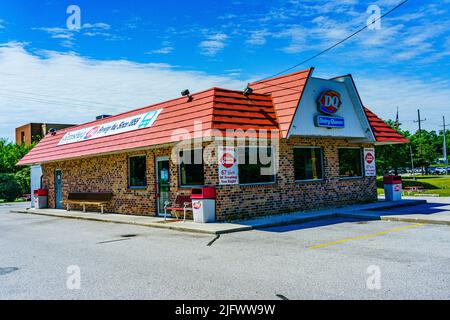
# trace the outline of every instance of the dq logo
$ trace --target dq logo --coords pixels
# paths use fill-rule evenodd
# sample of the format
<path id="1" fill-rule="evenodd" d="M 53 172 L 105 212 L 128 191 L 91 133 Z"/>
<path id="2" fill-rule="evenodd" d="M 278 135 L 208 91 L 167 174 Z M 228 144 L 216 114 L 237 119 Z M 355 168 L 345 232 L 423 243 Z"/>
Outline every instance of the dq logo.
<path id="1" fill-rule="evenodd" d="M 194 201 L 193 204 L 193 208 L 197 210 L 201 208 L 202 206 L 202 205 L 201 201 Z"/>
<path id="2" fill-rule="evenodd" d="M 322 92 L 318 100 L 317 101 L 318 109 L 322 112 L 328 114 L 335 114 L 340 108 L 342 104 L 340 95 L 337 91 L 328 90 L 323 92 Z"/>
<path id="3" fill-rule="evenodd" d="M 96 126 L 91 129 L 85 134 L 84 139 L 89 139 L 94 136 L 101 127 L 102 126 Z"/>
<path id="4" fill-rule="evenodd" d="M 232 167 L 236 161 L 235 157 L 232 154 L 228 153 L 224 153 L 220 160 L 220 161 L 224 167 L 228 169 Z"/>

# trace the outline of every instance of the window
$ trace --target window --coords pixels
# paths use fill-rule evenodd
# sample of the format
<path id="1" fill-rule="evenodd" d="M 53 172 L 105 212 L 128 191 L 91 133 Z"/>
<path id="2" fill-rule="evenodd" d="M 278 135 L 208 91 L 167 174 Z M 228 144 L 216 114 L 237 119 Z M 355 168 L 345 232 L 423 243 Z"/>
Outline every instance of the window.
<path id="1" fill-rule="evenodd" d="M 323 169 L 322 152 L 321 148 L 313 147 L 303 147 L 299 148 L 294 148 L 294 166 L 295 180 L 318 180 L 323 179 Z"/>
<path id="2" fill-rule="evenodd" d="M 180 178 L 180 186 L 193 186 L 204 185 L 204 179 L 203 156 L 203 149 L 194 149 L 192 150 L 183 150 L 179 152 L 179 158 L 180 164 L 179 168 Z"/>
<path id="3" fill-rule="evenodd" d="M 239 184 L 275 183 L 275 175 L 274 170 L 275 164 L 272 149 L 271 147 L 242 147 L 238 149 L 238 158 Z"/>
<path id="4" fill-rule="evenodd" d="M 342 177 L 362 177 L 362 157 L 360 148 L 343 148 L 339 150 L 339 175 Z"/>
<path id="5" fill-rule="evenodd" d="M 132 188 L 144 188 L 147 186 L 146 173 L 146 157 L 145 155 L 143 156 L 134 156 L 129 158 L 129 187 Z"/>
<path id="6" fill-rule="evenodd" d="M 25 132 L 23 131 L 21 131 L 21 144 L 24 144 L 25 142 Z"/>

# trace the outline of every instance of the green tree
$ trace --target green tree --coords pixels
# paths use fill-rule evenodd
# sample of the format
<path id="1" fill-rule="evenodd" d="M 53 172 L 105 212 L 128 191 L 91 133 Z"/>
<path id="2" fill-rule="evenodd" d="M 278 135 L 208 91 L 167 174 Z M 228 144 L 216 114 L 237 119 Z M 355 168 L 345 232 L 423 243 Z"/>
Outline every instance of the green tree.
<path id="1" fill-rule="evenodd" d="M 10 201 L 12 201 L 23 194 L 29 193 L 30 179 L 30 168 L 27 166 L 17 166 L 18 161 L 32 149 L 34 145 L 29 146 L 22 144 L 20 145 L 12 143 L 5 139 L 0 139 L 0 199 Z"/>
<path id="2" fill-rule="evenodd" d="M 0 198 L 1 200 L 5 200 L 9 202 L 11 202 L 18 198 L 21 194 L 20 191 L 20 187 L 18 183 L 17 183 L 15 179 L 14 174 L 2 173 L 0 173 Z"/>
<path id="3" fill-rule="evenodd" d="M 397 144 L 393 145 L 382 145 L 376 147 L 376 157 L 377 171 L 379 175 L 386 174 L 389 170 L 393 169 L 397 173 L 398 169 L 410 166 L 410 150 L 409 144 Z M 408 131 L 400 130 L 400 125 L 391 120 L 387 120 L 386 123 L 387 124 L 405 137 L 409 139 L 411 135 Z"/>
<path id="4" fill-rule="evenodd" d="M 419 168 L 428 168 L 431 164 L 435 163 L 439 156 L 442 146 L 439 146 L 439 141 L 437 133 L 434 131 L 428 131 L 422 129 L 410 137 L 411 144 L 412 144 L 415 166 Z"/>
<path id="5" fill-rule="evenodd" d="M 33 148 L 34 144 L 30 146 L 25 145 L 20 143 L 20 145 L 8 142 L 8 140 L 4 139 L 0 139 L 0 173 L 15 173 L 21 170 L 21 167 L 16 166 L 17 162 L 24 156 Z"/>

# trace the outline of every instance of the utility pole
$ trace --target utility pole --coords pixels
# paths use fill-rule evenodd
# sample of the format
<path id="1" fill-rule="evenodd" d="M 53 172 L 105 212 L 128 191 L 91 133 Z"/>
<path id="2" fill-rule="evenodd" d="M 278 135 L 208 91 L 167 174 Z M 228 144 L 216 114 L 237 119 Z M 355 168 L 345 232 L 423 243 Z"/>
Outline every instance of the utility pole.
<path id="1" fill-rule="evenodd" d="M 448 125 L 445 121 L 445 116 L 443 116 L 443 125 L 440 127 L 443 127 L 443 154 L 445 166 L 446 174 L 448 174 L 448 157 L 447 153 L 446 136 L 446 125 Z"/>
<path id="2" fill-rule="evenodd" d="M 422 137 L 421 130 L 421 123 L 425 121 L 426 121 L 426 119 L 422 119 L 420 115 L 420 109 L 417 110 L 418 114 L 418 120 L 413 122 L 418 123 L 419 131 L 418 130 L 419 138 L 419 153 L 422 160 L 423 158 L 422 140 L 421 138 Z M 421 166 L 422 172 L 422 174 L 424 174 L 423 170 L 423 166 Z"/>
<path id="3" fill-rule="evenodd" d="M 413 176 L 413 180 L 416 180 L 415 171 L 414 165 L 413 154 L 412 147 L 411 143 L 409 144 L 410 150 L 411 166 L 411 168 Z"/>

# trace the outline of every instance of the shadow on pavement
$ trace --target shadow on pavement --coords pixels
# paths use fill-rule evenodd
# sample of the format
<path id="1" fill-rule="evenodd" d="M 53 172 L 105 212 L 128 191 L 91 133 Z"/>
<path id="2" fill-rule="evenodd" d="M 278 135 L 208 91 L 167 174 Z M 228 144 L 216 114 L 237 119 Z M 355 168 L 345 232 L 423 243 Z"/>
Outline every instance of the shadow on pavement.
<path id="1" fill-rule="evenodd" d="M 307 222 L 285 225 L 271 227 L 261 228 L 256 228 L 255 230 L 270 232 L 276 232 L 280 233 L 298 230 L 308 229 L 313 228 L 326 226 L 343 223 L 354 222 L 361 222 L 363 223 L 367 221 L 372 221 L 375 219 L 352 218 L 348 218 L 334 217 L 332 218 L 327 218 L 315 220 Z"/>
<path id="2" fill-rule="evenodd" d="M 450 205 L 443 203 L 425 203 L 427 204 L 422 204 L 414 206 L 398 207 L 397 208 L 385 209 L 381 208 L 377 210 L 371 210 L 372 212 L 376 212 L 381 213 L 385 215 L 420 214 L 428 215 L 432 214 L 448 212 L 450 215 Z M 448 208 L 441 208 L 446 207 Z"/>

